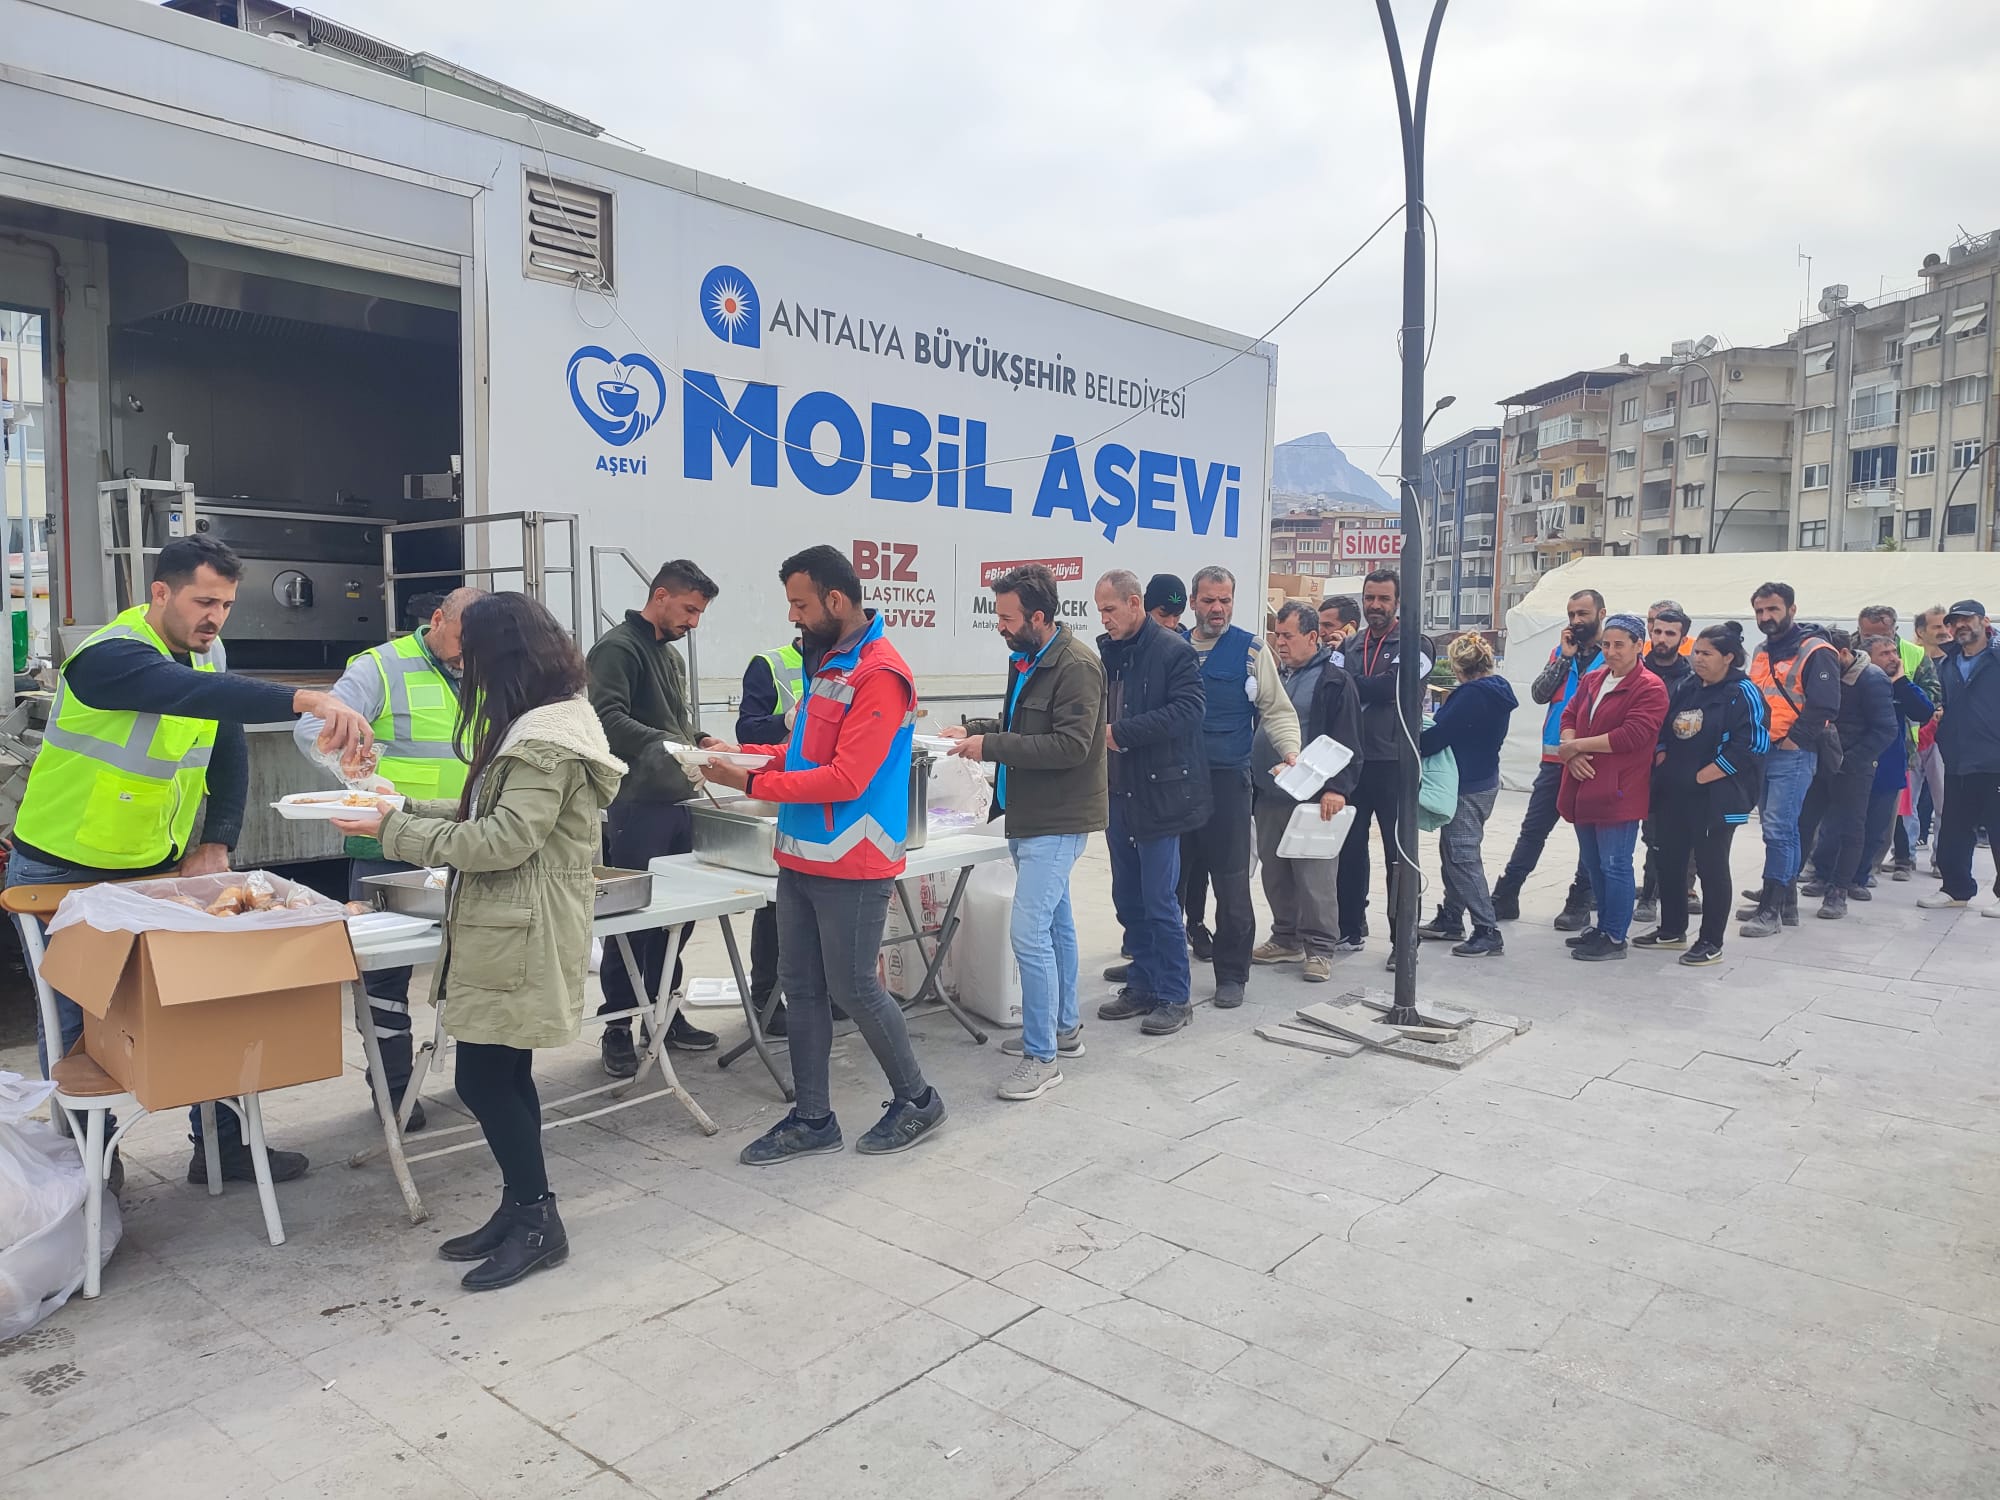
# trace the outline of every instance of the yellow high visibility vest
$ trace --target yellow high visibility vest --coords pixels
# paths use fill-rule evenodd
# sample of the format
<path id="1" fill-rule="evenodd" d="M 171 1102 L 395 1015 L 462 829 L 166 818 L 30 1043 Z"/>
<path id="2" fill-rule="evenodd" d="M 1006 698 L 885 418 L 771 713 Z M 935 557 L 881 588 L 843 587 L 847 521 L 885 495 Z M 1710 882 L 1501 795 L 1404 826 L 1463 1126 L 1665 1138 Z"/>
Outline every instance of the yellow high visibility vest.
<path id="1" fill-rule="evenodd" d="M 470 767 L 459 756 L 455 738 L 459 708 L 457 687 L 424 650 L 422 633 L 408 635 L 358 655 L 373 660 L 384 681 L 383 706 L 372 724 L 379 753 L 377 773 L 392 782 L 399 793 L 416 800 L 457 799 L 463 790 Z"/>

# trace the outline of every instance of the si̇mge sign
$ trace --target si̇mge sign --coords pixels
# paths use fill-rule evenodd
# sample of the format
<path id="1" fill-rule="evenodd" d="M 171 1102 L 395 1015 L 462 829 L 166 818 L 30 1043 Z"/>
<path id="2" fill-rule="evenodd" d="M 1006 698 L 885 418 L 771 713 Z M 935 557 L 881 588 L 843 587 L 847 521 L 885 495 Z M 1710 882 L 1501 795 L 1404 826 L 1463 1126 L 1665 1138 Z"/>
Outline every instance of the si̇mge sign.
<path id="1" fill-rule="evenodd" d="M 1399 531 L 1385 530 L 1349 530 L 1341 533 L 1339 556 L 1344 561 L 1394 560 L 1400 556 L 1403 538 Z"/>

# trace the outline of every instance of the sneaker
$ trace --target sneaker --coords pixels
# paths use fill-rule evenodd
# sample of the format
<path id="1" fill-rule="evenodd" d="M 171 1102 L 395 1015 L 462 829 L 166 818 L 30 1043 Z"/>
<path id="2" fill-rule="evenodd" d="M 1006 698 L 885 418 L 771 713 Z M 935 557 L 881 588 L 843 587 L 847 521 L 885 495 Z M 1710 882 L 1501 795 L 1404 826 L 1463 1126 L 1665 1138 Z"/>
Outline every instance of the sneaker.
<path id="1" fill-rule="evenodd" d="M 600 1050 L 603 1071 L 610 1077 L 621 1079 L 634 1077 L 638 1073 L 639 1063 L 637 1053 L 629 1025 L 613 1025 L 606 1028 L 601 1037 Z"/>
<path id="2" fill-rule="evenodd" d="M 1570 955 L 1574 960 L 1590 962 L 1621 960 L 1627 956 L 1627 945 L 1625 941 L 1613 939 L 1599 931 L 1591 944 L 1574 949 Z"/>
<path id="3" fill-rule="evenodd" d="M 1115 996 L 1103 1002 L 1099 1007 L 1097 1013 L 1099 1019 L 1115 1021 L 1147 1015 L 1156 1008 L 1157 1002 L 1149 997 L 1138 995 L 1128 986 L 1120 989 Z"/>
<path id="4" fill-rule="evenodd" d="M 1268 965 L 1273 965 L 1297 961 L 1304 957 L 1304 949 L 1283 945 L 1272 939 L 1252 950 L 1251 959 L 1253 963 Z"/>
<path id="5" fill-rule="evenodd" d="M 1640 900 L 1635 905 L 1633 919 L 1635 923 L 1653 924 L 1659 921 L 1659 905 L 1657 900 Z"/>
<path id="6" fill-rule="evenodd" d="M 1686 909 L 1691 914 L 1702 914 L 1702 902 L 1698 893 L 1690 891 Z"/>
<path id="7" fill-rule="evenodd" d="M 1912 879 L 1915 867 L 1913 864 L 1897 864 L 1891 872 L 1891 880 L 1895 882 L 1907 882 Z"/>
<path id="8" fill-rule="evenodd" d="M 1366 941 L 1364 937 L 1343 937 L 1334 944 L 1333 951 L 1335 955 L 1349 955 L 1359 953 L 1365 950 Z"/>
<path id="9" fill-rule="evenodd" d="M 1573 950 L 1586 946 L 1594 942 L 1599 935 L 1598 930 L 1593 926 L 1588 926 L 1575 936 L 1565 940 L 1565 946 Z"/>
<path id="10" fill-rule="evenodd" d="M 1981 917 L 2000 918 L 2000 899 L 1981 908 L 1980 913 Z"/>
<path id="11" fill-rule="evenodd" d="M 220 1151 L 221 1173 L 223 1181 L 252 1182 L 257 1181 L 252 1153 L 247 1143 L 236 1141 L 222 1145 Z M 267 1148 L 269 1170 L 274 1183 L 293 1181 L 305 1175 L 309 1166 L 309 1159 L 302 1153 Z M 205 1186 L 209 1183 L 206 1155 L 202 1145 L 195 1143 L 186 1177 L 189 1184 Z"/>
<path id="12" fill-rule="evenodd" d="M 1218 981 L 1212 1002 L 1216 1009 L 1233 1009 L 1239 1007 L 1244 1003 L 1245 993 L 1245 985 L 1238 981 Z"/>
<path id="13" fill-rule="evenodd" d="M 1468 957 L 1501 956 L 1504 952 L 1503 938 L 1497 928 L 1475 929 L 1470 939 L 1454 946 L 1451 951 L 1455 956 Z"/>
<path id="14" fill-rule="evenodd" d="M 763 1023 L 764 1036 L 771 1040 L 788 1040 L 789 1025 L 787 1007 L 781 998 L 768 1020 Z M 753 998 L 753 1002 L 761 1017 L 763 1010 L 763 1002 Z"/>
<path id="15" fill-rule="evenodd" d="M 857 1142 L 856 1150 L 863 1154 L 879 1155 L 896 1153 L 911 1148 L 936 1130 L 948 1118 L 941 1094 L 930 1086 L 922 1103 L 898 1099 L 888 1104 L 883 1118 Z"/>
<path id="16" fill-rule="evenodd" d="M 794 1110 L 772 1128 L 745 1147 L 738 1156 L 742 1164 L 752 1166 L 772 1165 L 798 1156 L 839 1152 L 844 1144 L 836 1118 L 830 1114 L 820 1125 L 809 1124 Z"/>
<path id="17" fill-rule="evenodd" d="M 1329 981 L 1332 974 L 1332 961 L 1326 954 L 1309 955 L 1303 962 L 1303 977 L 1306 982 L 1321 983 Z"/>
<path id="18" fill-rule="evenodd" d="M 1721 947 L 1697 940 L 1680 957 L 1678 961 L 1683 966 L 1708 966 L 1720 963 L 1722 956 Z"/>
<path id="19" fill-rule="evenodd" d="M 1566 932 L 1579 932 L 1591 930 L 1591 910 L 1567 905 L 1553 923 L 1555 930 Z"/>
<path id="20" fill-rule="evenodd" d="M 1191 1019 L 1192 1004 L 1178 1003 L 1157 1005 L 1147 1016 L 1141 1026 L 1142 1033 L 1148 1036 L 1159 1036 L 1174 1033 L 1186 1027 Z"/>
<path id="21" fill-rule="evenodd" d="M 1123 985 L 1129 978 L 1132 966 L 1130 959 L 1122 962 L 1108 966 L 1103 971 L 1103 978 L 1107 981 Z"/>
<path id="22" fill-rule="evenodd" d="M 1416 929 L 1421 940 L 1441 941 L 1457 943 L 1465 940 L 1466 934 L 1463 919 L 1452 920 L 1441 909 L 1430 922 L 1421 925 Z"/>
<path id="23" fill-rule="evenodd" d="M 667 1033 L 666 1045 L 675 1050 L 686 1052 L 704 1052 L 714 1050 L 719 1043 L 715 1033 L 695 1027 L 683 1013 L 676 1013 Z"/>
<path id="24" fill-rule="evenodd" d="M 1081 1024 L 1069 1031 L 1058 1031 L 1056 1035 L 1056 1048 L 1060 1057 L 1082 1057 L 1085 1053 L 1085 1045 L 1081 1037 Z M 1003 1040 L 1000 1050 L 1003 1054 L 1016 1057 L 1025 1056 L 1023 1040 L 1018 1035 Z"/>
<path id="25" fill-rule="evenodd" d="M 1867 885 L 1858 885 L 1847 888 L 1846 895 L 1848 900 L 1853 901 L 1867 902 L 1872 901 L 1872 892 Z"/>
<path id="26" fill-rule="evenodd" d="M 1632 939 L 1632 946 L 1649 949 L 1681 949 L 1688 947 L 1688 940 L 1685 934 L 1671 935 L 1655 930 Z"/>
<path id="27" fill-rule="evenodd" d="M 1188 941 L 1191 953 L 1195 960 L 1202 962 L 1212 962 L 1214 949 L 1212 932 L 1201 923 L 1190 923 L 1187 928 Z"/>
<path id="28" fill-rule="evenodd" d="M 1916 905 L 1923 909 L 1954 909 L 1968 907 L 1970 900 L 1952 897 L 1945 891 L 1941 889 L 1918 899 Z"/>
<path id="29" fill-rule="evenodd" d="M 1045 1061 L 1023 1056 L 1010 1075 L 998 1085 L 997 1094 L 1000 1099 L 1011 1101 L 1028 1101 L 1039 1097 L 1065 1080 L 1055 1060 Z"/>

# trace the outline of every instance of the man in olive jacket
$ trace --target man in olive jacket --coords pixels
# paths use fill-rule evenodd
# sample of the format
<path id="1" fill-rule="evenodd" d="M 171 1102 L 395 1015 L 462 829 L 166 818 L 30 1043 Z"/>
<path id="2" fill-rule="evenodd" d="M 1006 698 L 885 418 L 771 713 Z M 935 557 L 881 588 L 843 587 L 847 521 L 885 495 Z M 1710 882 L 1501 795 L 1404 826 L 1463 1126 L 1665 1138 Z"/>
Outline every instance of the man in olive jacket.
<path id="1" fill-rule="evenodd" d="M 993 582 L 996 627 L 1013 654 L 1002 718 L 972 721 L 946 735 L 959 739 L 953 755 L 997 763 L 995 807 L 1003 815 L 1017 878 L 1009 933 L 1022 984 L 1021 1061 L 997 1091 L 1002 1099 L 1030 1101 L 1063 1081 L 1056 1054 L 1081 1055 L 1077 943 L 1070 898 L 1070 875 L 1089 834 L 1107 828 L 1104 673 L 1096 655 L 1056 619 L 1061 605 L 1055 578 L 1046 565 L 1031 563 L 1011 569 Z"/>
<path id="2" fill-rule="evenodd" d="M 646 871 L 651 859 L 692 850 L 692 817 L 685 804 L 697 795 L 697 782 L 663 745 L 666 740 L 704 746 L 722 743 L 695 732 L 684 663 L 673 645 L 696 627 L 719 588 L 695 562 L 679 558 L 665 563 L 653 579 L 647 603 L 601 636 L 588 654 L 589 696 L 614 754 L 630 768 L 606 819 L 605 864 L 618 868 Z M 614 1078 L 634 1077 L 639 1064 L 628 1019 L 607 1023 L 600 1042 L 604 1071 Z M 665 955 L 674 933 L 650 930 L 631 934 L 630 941 L 650 993 L 657 993 L 664 974 Z M 635 995 L 624 964 L 603 965 L 600 1015 L 630 1010 L 647 1002 Z M 685 1052 L 711 1050 L 717 1039 L 677 1014 L 666 1043 Z M 672 982 L 678 988 L 682 974 L 677 960 Z"/>

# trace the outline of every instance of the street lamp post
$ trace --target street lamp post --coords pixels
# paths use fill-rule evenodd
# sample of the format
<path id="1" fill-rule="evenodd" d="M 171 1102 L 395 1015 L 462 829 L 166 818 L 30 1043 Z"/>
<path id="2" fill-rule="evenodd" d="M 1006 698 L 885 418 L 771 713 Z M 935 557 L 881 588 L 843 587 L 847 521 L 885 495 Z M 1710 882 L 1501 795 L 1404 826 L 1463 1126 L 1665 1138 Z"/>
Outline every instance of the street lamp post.
<path id="1" fill-rule="evenodd" d="M 1424 423 L 1425 297 L 1424 150 L 1429 90 L 1436 47 L 1448 0 L 1436 0 L 1428 24 L 1413 94 L 1390 0 L 1376 0 L 1396 93 L 1405 177 L 1405 224 L 1401 334 L 1402 404 L 1401 497 L 1404 535 L 1399 592 L 1400 633 L 1398 710 L 1402 729 L 1399 756 L 1398 854 L 1391 880 L 1395 1003 L 1386 1018 L 1388 1025 L 1417 1026 L 1415 975 L 1419 905 L 1413 847 L 1416 841 L 1420 768 L 1415 739 L 1420 722 L 1423 681 L 1420 650 L 1423 543 L 1419 487 Z"/>
<path id="2" fill-rule="evenodd" d="M 1746 499 L 1753 495 L 1776 493 L 1768 489 L 1757 488 L 1745 491 L 1737 497 L 1721 515 L 1711 533 L 1708 550 L 1712 554 L 1716 551 L 1721 533 L 1736 508 Z"/>
<path id="3" fill-rule="evenodd" d="M 1952 500 L 1960 483 L 1977 468 L 1981 466 L 1986 457 L 2000 447 L 2000 439 L 1988 444 L 1975 455 L 1973 461 L 1960 471 L 1948 489 L 1944 502 L 1937 517 L 1934 532 L 1934 552 L 1941 552 Z M 1975 547 L 1977 543 L 1977 534 L 1975 525 Z"/>

